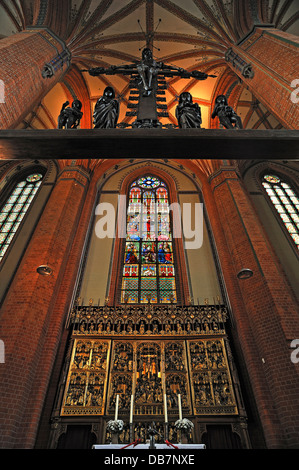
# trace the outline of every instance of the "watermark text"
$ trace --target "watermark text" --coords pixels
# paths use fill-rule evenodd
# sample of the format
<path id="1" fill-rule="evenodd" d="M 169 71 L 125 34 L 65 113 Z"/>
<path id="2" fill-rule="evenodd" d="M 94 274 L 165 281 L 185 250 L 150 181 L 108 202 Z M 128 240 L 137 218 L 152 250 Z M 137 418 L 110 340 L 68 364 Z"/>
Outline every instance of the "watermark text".
<path id="1" fill-rule="evenodd" d="M 4 341 L 2 340 L 0 340 L 0 364 L 4 364 L 5 362 L 5 348 Z"/>
<path id="2" fill-rule="evenodd" d="M 299 79 L 294 79 L 291 83 L 291 87 L 296 89 L 291 93 L 291 101 L 295 104 L 299 103 Z"/>
<path id="3" fill-rule="evenodd" d="M 102 203 L 98 204 L 95 210 L 95 215 L 100 216 L 97 221 L 95 227 L 96 236 L 100 239 L 109 238 L 126 238 L 132 241 L 157 239 L 159 241 L 167 240 L 170 230 L 173 238 L 184 238 L 185 249 L 197 249 L 201 247 L 203 242 L 203 203 L 175 203 L 162 207 L 161 204 L 153 202 L 150 207 L 143 203 L 139 202 L 127 206 L 126 196 L 122 195 L 118 197 L 117 210 L 112 203 Z"/>
<path id="4" fill-rule="evenodd" d="M 292 363 L 296 364 L 299 363 L 299 339 L 295 339 L 291 342 L 290 347 L 295 349 L 292 351 L 291 355 L 291 359 Z"/>

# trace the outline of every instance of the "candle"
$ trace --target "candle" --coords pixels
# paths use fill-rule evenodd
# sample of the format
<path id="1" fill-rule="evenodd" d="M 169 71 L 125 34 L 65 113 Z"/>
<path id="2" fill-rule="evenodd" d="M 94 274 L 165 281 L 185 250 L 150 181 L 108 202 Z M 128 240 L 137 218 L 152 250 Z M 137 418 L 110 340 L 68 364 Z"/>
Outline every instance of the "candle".
<path id="1" fill-rule="evenodd" d="M 165 423 L 169 422 L 168 421 L 167 410 L 167 397 L 165 393 L 164 396 L 164 405 L 165 419 Z"/>
<path id="2" fill-rule="evenodd" d="M 131 395 L 131 401 L 130 416 L 130 423 L 133 423 L 133 395 Z"/>
<path id="3" fill-rule="evenodd" d="M 179 418 L 181 421 L 182 417 L 182 407 L 181 400 L 181 396 L 182 395 L 178 394 L 178 398 L 179 412 Z"/>
<path id="4" fill-rule="evenodd" d="M 116 421 L 118 417 L 118 413 L 119 399 L 119 395 L 117 395 L 116 398 L 116 404 L 115 415 L 115 419 Z"/>

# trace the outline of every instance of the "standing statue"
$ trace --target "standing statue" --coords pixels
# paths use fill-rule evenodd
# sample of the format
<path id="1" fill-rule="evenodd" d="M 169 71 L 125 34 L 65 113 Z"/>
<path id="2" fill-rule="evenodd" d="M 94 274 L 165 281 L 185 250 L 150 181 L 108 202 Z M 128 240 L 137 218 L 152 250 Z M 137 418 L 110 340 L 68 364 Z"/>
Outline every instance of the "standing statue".
<path id="1" fill-rule="evenodd" d="M 193 102 L 192 95 L 188 92 L 182 92 L 179 98 L 179 103 L 175 111 L 178 122 L 179 127 L 183 129 L 192 128 L 200 128 L 202 123 L 201 110 L 198 104 Z"/>
<path id="2" fill-rule="evenodd" d="M 203 72 L 195 71 L 188 72 L 187 70 L 171 65 L 167 65 L 162 62 L 156 62 L 153 57 L 151 49 L 145 48 L 142 52 L 142 56 L 141 60 L 131 64 L 116 66 L 110 66 L 109 68 L 99 67 L 93 68 L 86 70 L 82 70 L 82 72 L 87 72 L 92 76 L 98 76 L 103 74 L 108 75 L 113 75 L 118 74 L 131 76 L 131 82 L 137 84 L 139 94 L 137 110 L 137 119 L 132 127 L 158 127 L 161 125 L 158 120 L 157 101 L 157 94 L 159 94 L 159 80 L 169 77 L 178 77 L 187 79 L 194 78 L 198 80 L 205 80 L 209 77 L 215 77 L 215 75 L 209 75 Z"/>
<path id="3" fill-rule="evenodd" d="M 94 128 L 114 128 L 116 127 L 119 115 L 119 102 L 115 98 L 115 90 L 109 86 L 105 88 L 103 95 L 97 102 L 94 109 L 93 118 Z"/>
<path id="4" fill-rule="evenodd" d="M 216 99 L 215 104 L 214 110 L 212 116 L 213 120 L 217 115 L 220 122 L 226 129 L 243 129 L 242 121 L 240 117 L 236 113 L 233 108 L 228 105 L 227 99 L 225 95 L 218 95 Z"/>
<path id="5" fill-rule="evenodd" d="M 76 129 L 80 123 L 81 119 L 83 115 L 83 112 L 81 112 L 82 105 L 81 101 L 75 99 L 72 104 L 72 107 L 69 107 L 69 101 L 66 101 L 63 105 L 60 114 L 58 118 L 58 129 L 63 129 L 65 126 L 65 129 Z"/>

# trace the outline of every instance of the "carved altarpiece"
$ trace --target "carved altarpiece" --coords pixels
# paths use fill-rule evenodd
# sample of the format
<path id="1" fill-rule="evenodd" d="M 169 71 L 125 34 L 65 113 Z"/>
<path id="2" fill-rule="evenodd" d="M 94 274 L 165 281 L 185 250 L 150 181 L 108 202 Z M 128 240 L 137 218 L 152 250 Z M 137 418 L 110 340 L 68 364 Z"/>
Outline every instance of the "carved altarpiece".
<path id="1" fill-rule="evenodd" d="M 191 420 L 195 425 L 194 431 L 188 437 L 189 442 L 197 442 L 205 428 L 204 423 L 212 417 L 228 418 L 236 429 L 245 416 L 236 375 L 230 371 L 234 368 L 226 333 L 227 309 L 224 305 L 210 306 L 140 306 L 102 307 L 77 305 L 70 316 L 71 343 L 60 394 L 53 416 L 54 442 L 58 437 L 60 430 L 65 430 L 65 423 L 80 423 L 87 419 L 101 443 L 110 442 L 111 437 L 105 429 L 108 421 L 114 418 L 117 394 L 119 398 L 118 418 L 125 422 L 124 428 L 119 437 L 119 442 L 126 444 L 140 437 L 143 442 L 147 439 L 148 425 L 154 421 L 158 431 L 156 442 L 162 442 L 166 435 L 171 442 L 177 442 L 178 436 L 174 425 L 179 417 L 178 395 L 181 396 L 182 416 Z M 130 406 L 133 394 L 133 422 L 130 427 Z M 167 403 L 167 427 L 165 423 L 165 394 Z"/>

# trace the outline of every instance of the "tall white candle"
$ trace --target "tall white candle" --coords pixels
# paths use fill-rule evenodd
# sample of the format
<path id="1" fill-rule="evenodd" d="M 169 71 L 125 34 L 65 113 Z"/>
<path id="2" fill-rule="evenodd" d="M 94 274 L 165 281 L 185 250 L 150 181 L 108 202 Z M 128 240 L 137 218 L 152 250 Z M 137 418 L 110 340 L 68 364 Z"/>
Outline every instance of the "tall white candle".
<path id="1" fill-rule="evenodd" d="M 178 398 L 179 412 L 179 418 L 181 421 L 182 417 L 182 407 L 181 400 L 181 396 L 182 395 L 178 394 Z"/>
<path id="2" fill-rule="evenodd" d="M 116 421 L 118 417 L 118 413 L 119 399 L 119 395 L 117 395 L 116 398 L 116 404 L 115 415 L 115 419 Z"/>
<path id="3" fill-rule="evenodd" d="M 130 423 L 133 423 L 133 395 L 131 395 L 131 401 L 130 416 Z"/>
<path id="4" fill-rule="evenodd" d="M 167 397 L 165 393 L 164 396 L 164 409 L 165 419 L 165 423 L 169 422 L 168 421 L 167 408 Z"/>

